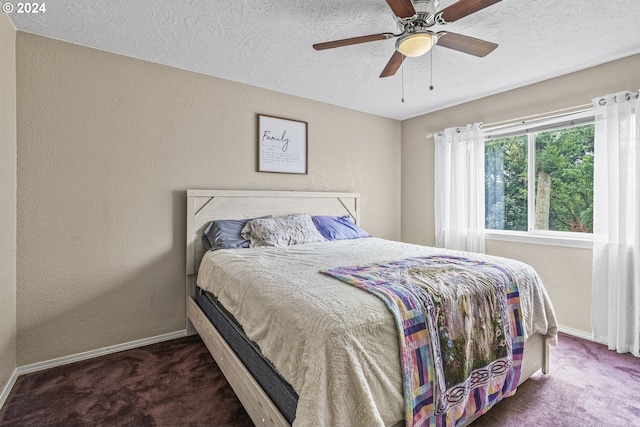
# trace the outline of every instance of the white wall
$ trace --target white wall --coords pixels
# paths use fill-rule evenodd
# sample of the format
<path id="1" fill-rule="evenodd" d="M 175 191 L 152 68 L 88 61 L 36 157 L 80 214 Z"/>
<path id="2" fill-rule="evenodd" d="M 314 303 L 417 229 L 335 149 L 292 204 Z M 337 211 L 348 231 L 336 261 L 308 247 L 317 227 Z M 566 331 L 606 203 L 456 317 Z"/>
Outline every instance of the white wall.
<path id="1" fill-rule="evenodd" d="M 539 83 L 502 93 L 408 120 L 402 122 L 402 239 L 409 242 L 430 245 L 435 245 L 434 192 L 434 140 L 425 138 L 426 133 L 433 133 L 446 128 L 477 122 L 492 123 L 587 104 L 594 98 L 609 93 L 640 88 L 640 54 L 630 57 Z M 487 245 L 487 253 L 519 259 L 532 265 L 539 273 L 552 299 L 561 325 L 590 334 L 591 296 L 591 250 L 489 241 Z"/>
<path id="2" fill-rule="evenodd" d="M 362 226 L 376 236 L 400 239 L 400 122 L 54 40 L 20 32 L 17 36 L 18 197 L 17 290 L 18 365 L 23 365 L 184 329 L 184 298 L 186 215 L 186 188 L 353 191 L 362 193 Z M 256 173 L 256 113 L 308 121 L 309 139 L 309 175 Z"/>

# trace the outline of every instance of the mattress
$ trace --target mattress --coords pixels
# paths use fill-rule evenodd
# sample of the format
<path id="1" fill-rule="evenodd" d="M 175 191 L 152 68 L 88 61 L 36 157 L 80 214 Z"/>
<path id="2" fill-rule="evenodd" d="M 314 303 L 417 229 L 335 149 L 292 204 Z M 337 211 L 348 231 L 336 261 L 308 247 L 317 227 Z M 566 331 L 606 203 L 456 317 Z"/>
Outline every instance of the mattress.
<path id="1" fill-rule="evenodd" d="M 198 305 L 251 374 L 257 381 L 287 421 L 291 424 L 294 420 L 298 400 L 298 396 L 294 389 L 282 377 L 268 360 L 264 358 L 258 346 L 246 336 L 241 326 L 236 320 L 222 305 L 215 296 L 197 287 L 195 300 Z"/>
<path id="2" fill-rule="evenodd" d="M 439 254 L 473 257 L 479 260 L 499 260 L 523 274 L 519 281 L 525 338 L 535 333 L 546 335 L 553 344 L 558 326 L 544 287 L 531 267 L 517 261 L 484 255 L 451 251 L 372 238 L 316 243 L 278 248 L 257 248 L 208 252 L 203 258 L 198 275 L 198 285 L 213 294 L 240 323 L 249 339 L 257 344 L 266 358 L 299 396 L 294 426 L 341 425 L 393 425 L 404 419 L 398 335 L 392 315 L 379 298 L 318 272 L 323 269 Z"/>

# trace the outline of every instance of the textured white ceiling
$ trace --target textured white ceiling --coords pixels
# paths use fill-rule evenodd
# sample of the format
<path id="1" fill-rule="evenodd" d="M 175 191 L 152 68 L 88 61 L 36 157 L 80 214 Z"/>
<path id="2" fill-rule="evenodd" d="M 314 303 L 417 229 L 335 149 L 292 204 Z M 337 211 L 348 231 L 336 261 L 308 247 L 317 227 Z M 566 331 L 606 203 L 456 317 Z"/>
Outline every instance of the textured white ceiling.
<path id="1" fill-rule="evenodd" d="M 394 50 L 394 40 L 386 40 L 322 51 L 312 50 L 313 43 L 384 32 L 398 32 L 392 12 L 384 0 L 225 0 L 46 0 L 46 14 L 10 14 L 10 19 L 19 30 L 231 80 L 396 119 L 404 119 L 627 56 L 640 52 L 640 0 L 505 0 L 446 26 L 434 26 L 434 30 L 447 30 L 497 43 L 499 47 L 485 58 L 478 58 L 438 46 L 433 51 L 433 71 L 429 54 L 419 58 L 407 58 L 396 76 L 383 79 L 378 77 Z M 439 10 L 451 4 L 455 0 L 441 0 Z M 435 90 L 429 90 L 431 71 Z"/>

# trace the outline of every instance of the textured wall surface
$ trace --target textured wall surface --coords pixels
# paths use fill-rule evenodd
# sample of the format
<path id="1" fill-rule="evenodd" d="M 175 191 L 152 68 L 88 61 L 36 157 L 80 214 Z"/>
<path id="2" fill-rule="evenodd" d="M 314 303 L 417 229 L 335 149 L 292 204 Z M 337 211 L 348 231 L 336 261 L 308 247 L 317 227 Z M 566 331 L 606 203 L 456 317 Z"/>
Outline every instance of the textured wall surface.
<path id="1" fill-rule="evenodd" d="M 492 123 L 591 103 L 593 98 L 622 90 L 637 90 L 640 86 L 640 54 L 631 57 L 493 96 L 402 122 L 402 239 L 409 242 L 431 245 L 435 244 L 434 191 L 434 140 L 424 136 L 446 128 L 477 122 Z M 510 243 L 493 241 L 487 244 L 487 253 L 519 259 L 528 263 L 538 270 L 554 303 L 561 325 L 587 333 L 591 331 L 590 319 L 591 311 L 591 274 L 592 266 L 590 250 Z"/>
<path id="2" fill-rule="evenodd" d="M 184 329 L 184 282 L 185 268 L 186 188 L 298 190 L 309 191 L 353 191 L 362 193 L 362 226 L 376 236 L 400 239 L 400 122 L 106 52 L 19 32 L 17 36 L 18 142 L 18 235 L 17 286 L 18 364 L 23 365 Z M 309 143 L 308 175 L 256 173 L 256 113 L 308 121 Z"/>
<path id="3" fill-rule="evenodd" d="M 3 390 L 16 367 L 16 32 L 13 26 L 4 13 L 0 13 L 0 392 Z"/>

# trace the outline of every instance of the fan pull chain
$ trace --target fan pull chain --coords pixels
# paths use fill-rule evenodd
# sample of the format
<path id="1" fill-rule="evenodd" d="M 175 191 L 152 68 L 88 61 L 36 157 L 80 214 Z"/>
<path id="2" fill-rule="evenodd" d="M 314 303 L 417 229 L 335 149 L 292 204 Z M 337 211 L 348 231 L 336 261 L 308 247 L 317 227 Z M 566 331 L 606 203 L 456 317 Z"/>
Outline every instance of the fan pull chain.
<path id="1" fill-rule="evenodd" d="M 430 84 L 429 89 L 432 90 L 434 89 L 433 82 L 433 47 L 430 52 Z"/>
<path id="2" fill-rule="evenodd" d="M 404 95 L 404 67 L 402 63 L 401 68 L 401 92 L 402 90 L 401 98 L 401 102 L 403 103 L 405 102 Z"/>

